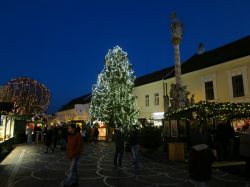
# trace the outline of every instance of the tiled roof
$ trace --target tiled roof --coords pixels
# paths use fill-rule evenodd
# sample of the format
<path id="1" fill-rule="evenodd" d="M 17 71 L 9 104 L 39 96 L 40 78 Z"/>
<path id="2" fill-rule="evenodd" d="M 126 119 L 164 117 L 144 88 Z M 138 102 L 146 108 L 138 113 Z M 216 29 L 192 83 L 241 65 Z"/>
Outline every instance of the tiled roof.
<path id="1" fill-rule="evenodd" d="M 61 109 L 58 111 L 65 111 L 63 110 L 73 109 L 75 104 L 85 104 L 90 103 L 92 94 L 90 93 L 87 94 L 82 96 L 74 99 L 67 103 L 68 104 L 63 105 Z"/>
<path id="2" fill-rule="evenodd" d="M 198 70 L 216 65 L 232 60 L 250 55 L 250 36 L 248 36 L 241 39 L 225 45 L 212 50 L 211 50 L 199 55 L 198 54 L 194 55 L 182 64 L 182 72 L 183 74 Z"/>
<path id="3" fill-rule="evenodd" d="M 243 38 L 233 42 L 217 48 L 203 53 L 199 55 L 200 54 L 196 54 L 184 62 L 183 62 L 181 66 L 182 74 L 188 73 L 194 71 L 209 67 L 216 65 L 235 59 L 250 55 L 250 35 Z M 174 67 L 169 67 L 171 68 L 166 68 L 150 74 L 145 75 L 136 79 L 135 84 L 135 86 L 139 86 L 142 85 L 161 80 L 166 74 L 165 79 L 170 78 L 175 76 Z"/>
<path id="4" fill-rule="evenodd" d="M 171 67 L 165 68 L 163 69 L 149 74 L 136 78 L 135 83 L 135 87 L 136 87 L 146 84 L 157 81 L 164 79 L 169 76 L 169 74 L 173 72 L 174 71 L 174 67 L 173 66 Z"/>

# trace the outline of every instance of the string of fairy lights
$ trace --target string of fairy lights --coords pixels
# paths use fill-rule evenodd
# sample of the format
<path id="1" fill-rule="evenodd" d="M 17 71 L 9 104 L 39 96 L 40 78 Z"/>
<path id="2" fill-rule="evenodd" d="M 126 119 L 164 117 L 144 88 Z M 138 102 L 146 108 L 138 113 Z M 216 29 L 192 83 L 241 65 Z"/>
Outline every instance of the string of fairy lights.
<path id="1" fill-rule="evenodd" d="M 228 119 L 232 120 L 233 119 L 237 119 L 250 118 L 250 103 L 231 103 L 227 102 L 225 103 L 207 102 L 203 101 L 194 104 L 190 106 L 178 109 L 175 111 L 167 113 L 165 113 L 165 119 L 169 120 L 173 119 L 190 120 L 196 119 L 199 120 L 208 120 L 219 119 L 223 120 Z"/>
<path id="2" fill-rule="evenodd" d="M 47 110 L 48 107 L 50 103 L 50 92 L 46 87 L 46 86 L 33 79 L 25 77 L 18 77 L 20 78 L 13 79 L 9 81 L 6 87 L 5 94 L 5 100 L 14 103 L 14 112 L 18 114 L 42 113 Z"/>

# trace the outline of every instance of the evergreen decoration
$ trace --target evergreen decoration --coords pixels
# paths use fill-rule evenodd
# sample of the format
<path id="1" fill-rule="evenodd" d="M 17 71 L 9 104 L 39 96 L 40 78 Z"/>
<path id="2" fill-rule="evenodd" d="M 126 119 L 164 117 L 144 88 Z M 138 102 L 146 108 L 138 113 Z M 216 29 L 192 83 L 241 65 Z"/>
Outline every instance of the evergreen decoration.
<path id="1" fill-rule="evenodd" d="M 222 120 L 227 119 L 235 119 L 250 118 L 250 103 L 224 103 L 206 102 L 202 102 L 196 103 L 188 107 L 183 108 L 173 111 L 174 112 L 165 113 L 165 118 L 168 119 L 175 119 L 190 120 L 194 119 L 201 120 L 207 120 L 218 119 Z"/>
<path id="2" fill-rule="evenodd" d="M 105 122 L 109 127 L 116 127 L 121 124 L 124 129 L 130 129 L 131 125 L 135 124 L 137 120 L 139 113 L 138 108 L 136 104 L 136 98 L 134 94 L 134 86 L 135 76 L 133 71 L 132 66 L 129 62 L 128 58 L 128 54 L 122 50 L 118 45 L 111 50 L 110 49 L 105 57 L 105 65 L 103 70 L 98 76 L 97 82 L 92 88 L 92 98 L 89 111 L 91 120 L 92 121 L 96 120 Z"/>

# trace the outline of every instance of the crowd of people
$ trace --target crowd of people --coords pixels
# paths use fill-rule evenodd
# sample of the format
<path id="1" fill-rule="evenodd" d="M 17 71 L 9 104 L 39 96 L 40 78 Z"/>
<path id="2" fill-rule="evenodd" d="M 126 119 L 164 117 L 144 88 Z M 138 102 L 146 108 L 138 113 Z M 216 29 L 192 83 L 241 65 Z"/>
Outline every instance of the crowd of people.
<path id="1" fill-rule="evenodd" d="M 199 183 L 210 179 L 211 175 L 211 168 L 212 164 L 215 160 L 220 161 L 229 160 L 233 158 L 233 152 L 235 132 L 229 121 L 221 123 L 216 126 L 213 145 L 203 137 L 199 131 L 192 131 L 190 150 L 189 153 L 189 168 L 190 178 Z M 63 150 L 66 150 L 67 157 L 70 161 L 70 165 L 68 174 L 61 184 L 63 186 L 71 186 L 78 183 L 78 173 L 77 166 L 81 152 L 83 148 L 83 142 L 88 140 L 88 132 L 84 130 L 78 125 L 71 123 L 65 124 L 37 126 L 35 125 L 33 130 L 35 134 L 35 143 L 42 142 L 46 145 L 45 152 L 46 154 L 54 152 L 55 148 L 59 147 Z M 131 152 L 132 162 L 135 169 L 140 168 L 139 156 L 139 145 L 140 131 L 136 126 L 132 126 L 125 134 L 122 124 L 117 124 L 117 126 L 114 130 L 115 151 L 113 160 L 114 168 L 123 168 L 123 158 L 124 152 L 127 148 Z M 249 150 L 250 142 L 250 125 L 246 125 L 239 134 L 240 140 L 240 146 L 239 151 L 240 153 L 246 161 L 246 171 L 250 172 L 250 154 Z M 91 139 L 94 144 L 98 143 L 99 134 L 98 125 L 95 124 L 91 132 Z M 27 143 L 32 143 L 32 129 L 28 127 L 27 130 Z M 215 153 L 214 150 L 218 150 Z"/>
<path id="2" fill-rule="evenodd" d="M 60 147 L 61 151 L 66 149 L 66 144 L 68 136 L 68 126 L 72 123 L 61 123 L 57 124 L 52 124 L 36 125 L 38 124 L 30 125 L 32 124 L 27 124 L 26 128 L 27 142 L 29 144 L 33 143 L 33 142 L 37 144 L 39 143 L 43 143 L 47 146 L 46 147 L 45 153 L 51 152 L 55 152 L 54 151 L 55 148 Z M 83 141 L 87 141 L 88 139 L 88 134 L 86 130 L 87 129 L 82 129 L 77 123 L 76 127 L 78 132 L 81 134 Z"/>
<path id="3" fill-rule="evenodd" d="M 66 155 L 70 162 L 70 166 L 67 173 L 65 179 L 61 182 L 61 186 L 77 186 L 78 182 L 78 171 L 77 167 L 83 146 L 83 142 L 88 140 L 88 134 L 87 130 L 81 128 L 80 126 L 73 123 L 64 124 L 60 124 L 50 125 L 46 124 L 42 126 L 36 124 L 33 126 L 29 123 L 26 128 L 27 139 L 27 143 L 30 144 L 34 142 L 35 144 L 42 143 L 46 146 L 45 147 L 44 154 L 54 153 L 55 149 L 59 148 L 64 151 L 66 151 Z M 131 151 L 131 155 L 133 160 L 132 163 L 135 168 L 139 168 L 139 161 L 138 157 L 139 149 L 139 131 L 137 128 L 133 127 L 125 137 L 124 131 L 122 128 L 122 123 L 115 128 L 114 135 L 115 148 L 114 159 L 114 168 L 122 168 L 122 164 L 125 142 L 126 140 L 128 146 Z M 91 139 L 95 144 L 98 143 L 98 139 L 99 135 L 98 125 L 95 124 L 91 132 Z"/>
<path id="4" fill-rule="evenodd" d="M 87 140 L 87 131 L 74 123 L 62 123 L 64 124 L 48 125 L 46 124 L 42 126 L 35 124 L 34 127 L 29 123 L 26 128 L 27 139 L 27 143 L 29 144 L 33 143 L 33 139 L 36 144 L 38 143 L 42 143 L 45 145 L 45 149 L 44 154 L 53 153 L 56 148 L 60 147 L 61 150 L 66 151 L 66 155 L 70 162 L 70 165 L 66 176 L 62 182 L 61 181 L 61 186 L 77 186 L 79 182 L 78 173 L 78 164 L 82 149 L 83 149 L 83 142 Z"/>

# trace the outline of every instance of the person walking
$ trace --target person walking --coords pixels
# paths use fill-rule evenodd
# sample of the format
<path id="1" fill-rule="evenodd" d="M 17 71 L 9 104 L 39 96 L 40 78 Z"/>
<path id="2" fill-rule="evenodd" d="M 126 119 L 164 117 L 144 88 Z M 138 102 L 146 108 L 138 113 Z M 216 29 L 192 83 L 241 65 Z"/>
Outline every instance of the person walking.
<path id="1" fill-rule="evenodd" d="M 122 161 L 124 149 L 124 136 L 122 132 L 121 126 L 120 126 L 115 129 L 115 148 L 114 163 L 114 167 L 117 167 L 117 165 L 120 169 L 122 166 Z"/>
<path id="2" fill-rule="evenodd" d="M 27 140 L 27 144 L 32 144 L 32 129 L 30 124 L 29 123 L 26 127 Z"/>
<path id="3" fill-rule="evenodd" d="M 139 167 L 138 161 L 139 145 L 139 133 L 138 129 L 134 126 L 132 126 L 132 129 L 130 134 L 128 138 L 128 143 L 131 149 L 131 150 L 133 161 L 132 163 L 136 169 L 137 168 Z"/>
<path id="4" fill-rule="evenodd" d="M 234 139 L 235 133 L 233 128 L 231 125 L 229 119 L 226 123 L 222 123 L 218 124 L 217 129 L 216 127 L 216 132 L 215 136 L 217 152 L 218 152 L 218 157 L 219 161 L 223 161 L 232 159 L 233 153 L 233 149 Z"/>
<path id="5" fill-rule="evenodd" d="M 62 150 L 66 150 L 66 145 L 67 135 L 67 131 L 66 127 L 67 129 L 66 125 L 60 124 L 58 128 L 58 136 L 60 148 Z"/>
<path id="6" fill-rule="evenodd" d="M 61 182 L 61 186 L 65 187 L 72 186 L 76 186 L 79 184 L 78 171 L 78 164 L 82 149 L 83 149 L 83 141 L 81 136 L 79 132 L 77 132 L 75 124 L 70 124 L 68 127 L 68 141 L 66 153 L 67 153 L 67 157 L 70 161 L 70 164 L 69 171 L 65 179 Z"/>
<path id="7" fill-rule="evenodd" d="M 248 179 L 250 179 L 250 148 L 249 150 L 250 144 L 250 126 L 246 126 L 240 133 L 239 131 L 240 146 L 239 150 L 240 154 L 245 161 L 246 162 L 245 167 L 245 177 Z"/>
<path id="8" fill-rule="evenodd" d="M 53 147 L 56 148 L 57 148 L 58 133 L 58 127 L 55 123 L 53 126 L 53 130 L 52 133 L 53 131 L 53 136 L 52 140 L 53 142 Z"/>
<path id="9" fill-rule="evenodd" d="M 97 143 L 98 143 L 98 139 L 99 133 L 98 127 L 95 127 L 94 132 L 94 142 Z"/>
<path id="10" fill-rule="evenodd" d="M 54 150 L 52 146 L 53 134 L 53 130 L 51 126 L 49 124 L 47 130 L 46 134 L 46 138 L 45 142 L 46 146 L 46 150 L 45 152 L 46 154 L 49 152 L 49 148 L 52 152 L 53 154 Z"/>
<path id="11" fill-rule="evenodd" d="M 81 132 L 81 128 L 79 124 L 77 124 L 76 129 L 76 131 L 80 133 Z"/>
<path id="12" fill-rule="evenodd" d="M 47 128 L 47 124 L 45 124 L 42 128 L 42 141 L 45 145 L 46 143 L 46 138 Z"/>
<path id="13" fill-rule="evenodd" d="M 34 127 L 35 143 L 38 144 L 39 142 L 39 133 L 37 124 L 35 124 Z"/>

